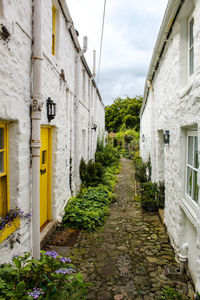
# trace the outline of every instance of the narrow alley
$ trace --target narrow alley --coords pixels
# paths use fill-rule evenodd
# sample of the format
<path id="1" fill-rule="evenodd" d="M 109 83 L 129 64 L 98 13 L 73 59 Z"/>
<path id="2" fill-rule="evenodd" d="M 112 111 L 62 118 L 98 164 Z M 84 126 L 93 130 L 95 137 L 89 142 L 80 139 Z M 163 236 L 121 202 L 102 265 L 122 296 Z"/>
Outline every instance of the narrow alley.
<path id="1" fill-rule="evenodd" d="M 193 290 L 190 282 L 185 274 L 180 279 L 176 278 L 168 278 L 165 274 L 165 266 L 171 267 L 178 265 L 174 257 L 174 253 L 170 245 L 168 237 L 161 223 L 157 213 L 143 213 L 137 200 L 134 200 L 135 191 L 134 170 L 133 165 L 131 161 L 123 158 L 121 162 L 121 170 L 118 176 L 118 182 L 115 189 L 116 197 L 116 202 L 111 205 L 110 209 L 110 213 L 104 226 L 93 233 L 81 232 L 76 243 L 67 256 L 71 257 L 78 270 L 85 276 L 86 281 L 92 283 L 88 293 L 87 300 L 106 300 L 110 299 L 121 300 L 140 300 L 161 299 L 162 293 L 168 286 L 172 287 L 184 295 L 182 299 L 188 299 L 192 294 Z M 59 251 L 58 247 L 55 251 Z"/>

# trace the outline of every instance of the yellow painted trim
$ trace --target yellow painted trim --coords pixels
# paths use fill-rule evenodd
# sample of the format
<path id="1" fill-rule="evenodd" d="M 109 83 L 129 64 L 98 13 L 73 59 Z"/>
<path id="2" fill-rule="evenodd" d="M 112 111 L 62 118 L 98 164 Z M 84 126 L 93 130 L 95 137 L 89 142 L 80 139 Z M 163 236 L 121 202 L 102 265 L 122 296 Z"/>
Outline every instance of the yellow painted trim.
<path id="1" fill-rule="evenodd" d="M 10 208 L 10 203 L 9 186 L 9 128 L 7 123 L 5 122 L 0 122 L 0 128 L 3 128 L 4 132 L 4 146 L 3 150 L 4 154 L 4 172 L 0 174 L 0 177 L 6 176 L 6 182 L 7 204 L 7 212 Z"/>
<path id="2" fill-rule="evenodd" d="M 7 238 L 16 230 L 19 228 L 21 223 L 20 222 L 20 218 L 18 217 L 16 218 L 8 223 L 9 224 L 6 224 L 4 229 L 0 230 L 0 243 L 1 243 Z"/>
<path id="3" fill-rule="evenodd" d="M 49 167 L 48 176 L 48 220 L 50 221 L 52 216 L 51 211 L 52 213 L 51 204 L 51 187 L 52 165 L 52 127 L 50 127 L 48 128 L 49 138 L 49 150 L 48 163 Z"/>
<path id="4" fill-rule="evenodd" d="M 10 206 L 10 200 L 9 185 L 9 131 L 8 124 L 6 124 L 6 154 L 7 152 L 6 158 L 7 174 L 7 209 L 9 212 Z"/>

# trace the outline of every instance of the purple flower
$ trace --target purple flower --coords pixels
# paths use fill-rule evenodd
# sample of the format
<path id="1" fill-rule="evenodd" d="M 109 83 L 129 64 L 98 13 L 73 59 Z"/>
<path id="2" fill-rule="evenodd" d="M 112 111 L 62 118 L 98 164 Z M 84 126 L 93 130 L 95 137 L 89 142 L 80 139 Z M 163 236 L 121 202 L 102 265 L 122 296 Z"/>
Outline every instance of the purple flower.
<path id="1" fill-rule="evenodd" d="M 57 270 L 56 269 L 55 273 L 60 274 L 70 274 L 75 270 L 71 268 L 65 269 L 61 268 Z"/>
<path id="2" fill-rule="evenodd" d="M 56 259 L 56 258 L 58 255 L 59 254 L 55 251 L 47 251 L 43 254 L 49 256 L 55 259 Z"/>
<path id="3" fill-rule="evenodd" d="M 42 294 L 44 294 L 43 290 L 40 288 L 35 288 L 37 287 L 33 288 L 33 291 L 32 292 L 28 292 L 27 294 L 35 299 L 36 299 Z"/>
<path id="4" fill-rule="evenodd" d="M 20 256 L 16 254 L 11 258 L 13 259 L 18 257 Z"/>
<path id="5" fill-rule="evenodd" d="M 71 259 L 64 257 L 60 257 L 58 260 L 64 263 L 70 263 L 71 261 Z"/>

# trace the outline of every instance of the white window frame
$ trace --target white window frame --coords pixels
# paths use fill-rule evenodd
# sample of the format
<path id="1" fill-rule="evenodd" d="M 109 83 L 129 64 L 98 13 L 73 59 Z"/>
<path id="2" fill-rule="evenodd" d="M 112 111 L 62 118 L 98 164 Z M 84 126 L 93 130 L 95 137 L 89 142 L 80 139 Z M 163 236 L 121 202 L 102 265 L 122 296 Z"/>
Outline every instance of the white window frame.
<path id="1" fill-rule="evenodd" d="M 189 137 L 197 137 L 198 139 L 198 131 L 194 130 L 189 130 L 187 131 L 186 140 L 186 154 L 184 163 L 185 165 L 185 173 L 184 190 L 184 194 L 181 202 L 181 206 L 184 211 L 194 226 L 197 226 L 197 214 L 199 198 L 199 194 L 198 197 L 198 201 L 193 200 L 187 193 L 187 176 L 188 158 L 188 145 Z M 194 168 L 197 173 L 197 184 L 198 182 L 198 169 L 196 168 Z M 193 144 L 193 155 L 194 153 L 194 142 Z M 199 144 L 198 147 L 199 149 Z"/>
<path id="2" fill-rule="evenodd" d="M 194 66 L 195 68 L 194 62 L 194 18 L 193 13 L 188 20 L 188 73 L 189 77 L 193 75 L 194 73 Z M 192 38 L 193 42 L 192 44 L 190 44 L 191 36 L 190 25 L 192 21 L 193 20 L 192 34 Z M 192 66 L 191 64 L 191 53 L 192 53 L 193 57 Z"/>

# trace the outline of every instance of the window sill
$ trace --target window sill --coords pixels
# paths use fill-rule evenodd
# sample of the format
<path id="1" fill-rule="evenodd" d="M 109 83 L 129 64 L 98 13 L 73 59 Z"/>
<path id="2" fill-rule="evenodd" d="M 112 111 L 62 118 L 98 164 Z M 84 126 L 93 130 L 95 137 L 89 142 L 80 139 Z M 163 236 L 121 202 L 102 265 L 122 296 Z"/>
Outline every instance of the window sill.
<path id="1" fill-rule="evenodd" d="M 197 213 L 198 205 L 193 201 L 189 199 L 183 198 L 182 197 L 181 203 L 181 207 L 188 218 L 192 224 L 196 227 L 197 227 Z"/>
<path id="2" fill-rule="evenodd" d="M 18 216 L 17 218 L 11 221 L 7 224 L 5 226 L 1 231 L 0 229 L 0 243 L 1 243 L 7 238 L 16 230 L 20 227 L 20 219 Z"/>
<path id="3" fill-rule="evenodd" d="M 185 96 L 189 94 L 193 86 L 193 81 L 190 81 L 183 89 L 179 90 L 179 98 L 181 99 L 185 97 Z"/>

